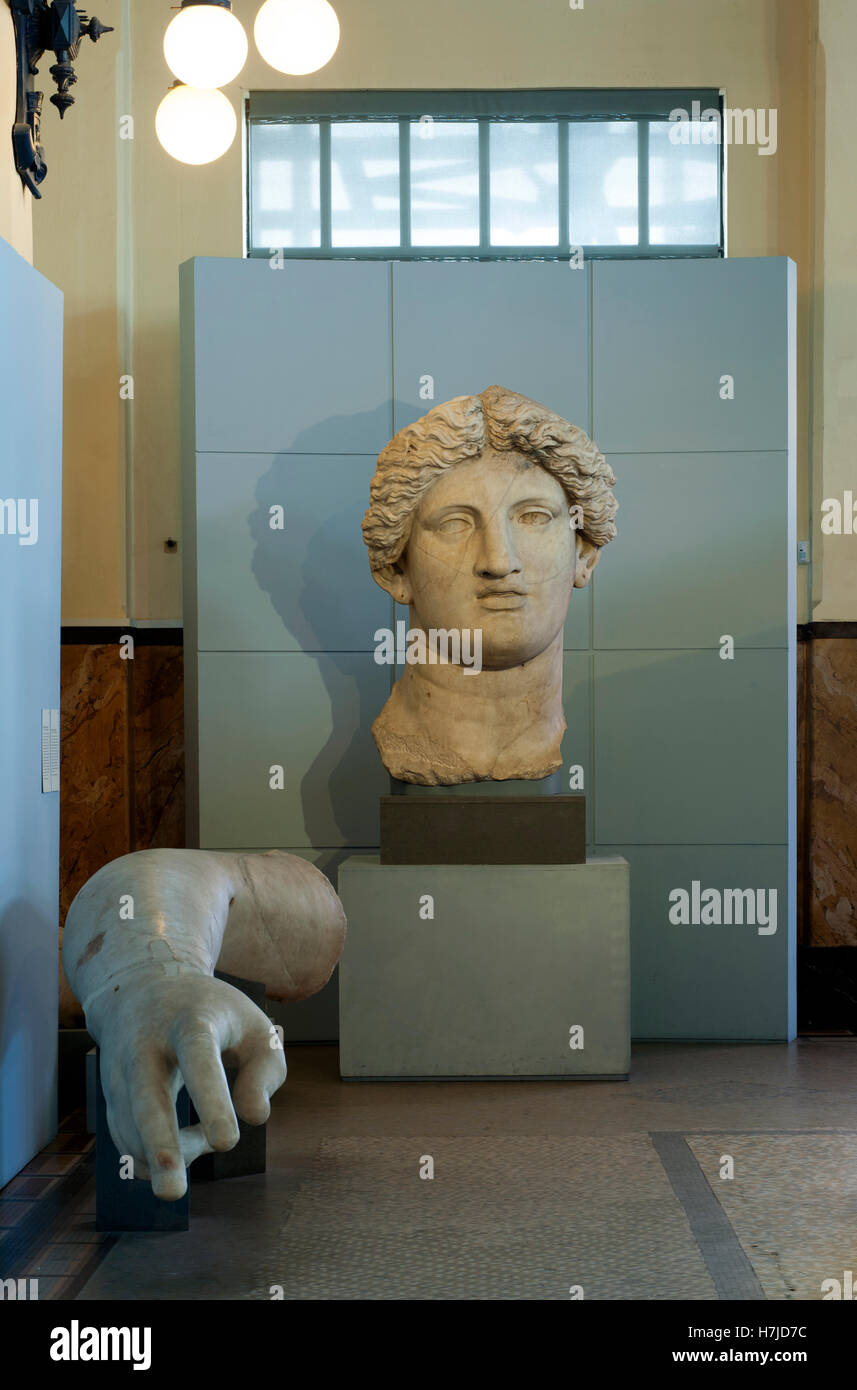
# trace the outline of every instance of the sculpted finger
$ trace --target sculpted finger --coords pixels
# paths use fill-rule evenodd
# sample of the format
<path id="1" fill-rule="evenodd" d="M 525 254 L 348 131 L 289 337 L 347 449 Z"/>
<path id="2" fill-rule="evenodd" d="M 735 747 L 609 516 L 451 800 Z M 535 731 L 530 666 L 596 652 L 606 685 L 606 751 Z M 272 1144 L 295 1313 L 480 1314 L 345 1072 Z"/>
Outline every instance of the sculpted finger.
<path id="1" fill-rule="evenodd" d="M 121 1161 L 130 1157 L 133 1161 L 135 1177 L 148 1177 L 148 1170 L 145 1162 L 143 1146 L 132 1117 L 128 1092 L 125 1086 L 117 1082 L 115 1077 L 109 1080 L 102 1069 L 101 1081 L 105 1099 L 107 1125 L 109 1133 Z"/>
<path id="2" fill-rule="evenodd" d="M 270 1115 L 270 1096 L 285 1082 L 287 1070 L 284 1053 L 281 1047 L 272 1050 L 266 1037 L 242 1064 L 234 1084 L 233 1097 L 236 1110 L 241 1119 L 251 1124 L 264 1124 Z"/>
<path id="3" fill-rule="evenodd" d="M 147 1178 L 149 1174 L 141 1141 L 129 1116 L 122 1117 L 116 1108 L 107 1103 L 107 1123 L 109 1132 L 121 1164 L 129 1158 L 133 1161 L 133 1176 Z"/>
<path id="4" fill-rule="evenodd" d="M 219 1041 L 213 1032 L 202 1031 L 197 1023 L 191 1031 L 180 1032 L 176 1040 L 176 1052 L 182 1077 L 198 1114 L 206 1139 L 213 1150 L 222 1151 L 230 1149 L 238 1142 L 239 1130 L 221 1058 Z"/>
<path id="5" fill-rule="evenodd" d="M 139 1088 L 132 1097 L 132 1110 L 135 1124 L 141 1140 L 155 1196 L 168 1201 L 178 1200 L 187 1190 L 187 1180 L 174 1099 L 164 1081 L 150 1075 L 146 1080 L 138 1084 Z"/>

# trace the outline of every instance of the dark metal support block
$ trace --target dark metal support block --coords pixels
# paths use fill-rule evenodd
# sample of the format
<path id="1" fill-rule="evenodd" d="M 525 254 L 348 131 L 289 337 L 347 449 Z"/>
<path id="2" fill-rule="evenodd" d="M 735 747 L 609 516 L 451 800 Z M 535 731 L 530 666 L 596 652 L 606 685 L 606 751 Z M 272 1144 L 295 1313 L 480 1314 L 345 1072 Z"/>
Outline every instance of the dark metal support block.
<path id="1" fill-rule="evenodd" d="M 385 865 L 576 864 L 585 863 L 585 795 L 529 796 L 446 796 L 416 797 L 394 795 L 380 798 L 380 863 Z"/>
<path id="2" fill-rule="evenodd" d="M 239 1119 L 240 1139 L 233 1149 L 201 1156 L 190 1166 L 189 1177 L 192 1182 L 206 1182 L 266 1172 L 266 1125 L 248 1125 Z M 265 1008 L 265 985 L 257 982 L 250 982 L 216 970 L 215 977 L 241 990 L 264 1012 Z M 231 1094 L 238 1072 L 238 1067 L 226 1066 L 225 1070 Z M 197 1123 L 199 1117 L 191 1102 L 191 1124 Z"/>

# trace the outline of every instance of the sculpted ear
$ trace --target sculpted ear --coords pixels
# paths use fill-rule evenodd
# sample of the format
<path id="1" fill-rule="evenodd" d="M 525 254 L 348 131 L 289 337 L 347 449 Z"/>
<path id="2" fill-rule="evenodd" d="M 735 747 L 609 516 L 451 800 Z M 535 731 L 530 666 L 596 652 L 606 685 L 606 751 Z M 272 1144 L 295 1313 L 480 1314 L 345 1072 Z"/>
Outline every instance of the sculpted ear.
<path id="1" fill-rule="evenodd" d="M 393 564 L 387 565 L 373 571 L 373 577 L 378 585 L 392 596 L 396 602 L 405 606 L 409 606 L 413 596 L 412 588 L 408 578 L 404 560 L 401 559 Z"/>
<path id="2" fill-rule="evenodd" d="M 578 532 L 576 536 L 577 553 L 574 584 L 575 588 L 584 588 L 588 583 L 595 566 L 600 558 L 602 547 L 594 545 Z"/>

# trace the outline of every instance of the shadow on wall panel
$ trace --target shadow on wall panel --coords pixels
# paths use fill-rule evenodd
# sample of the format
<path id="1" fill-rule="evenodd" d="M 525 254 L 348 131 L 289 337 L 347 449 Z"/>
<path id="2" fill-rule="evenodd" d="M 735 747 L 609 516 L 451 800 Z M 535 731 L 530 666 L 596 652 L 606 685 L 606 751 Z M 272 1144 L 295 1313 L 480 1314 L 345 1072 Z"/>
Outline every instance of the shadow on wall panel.
<path id="1" fill-rule="evenodd" d="M 262 259 L 198 258 L 182 268 L 183 284 L 189 271 L 194 276 L 194 315 L 196 450 L 203 452 L 304 452 L 377 454 L 391 436 L 390 271 L 386 263 L 318 261 L 287 262 L 278 270 Z M 382 402 L 375 412 L 365 412 L 370 401 Z M 313 446 L 306 441 L 311 430 Z"/>
<path id="2" fill-rule="evenodd" d="M 593 268 L 593 431 L 601 451 L 609 454 L 675 451 L 757 451 L 789 449 L 790 374 L 788 316 L 796 269 L 787 258 L 597 261 Z M 727 375 L 733 382 L 733 398 L 723 395 Z"/>
<path id="3" fill-rule="evenodd" d="M 230 845 L 237 849 L 247 846 L 373 845 L 378 843 L 378 798 L 389 789 L 369 728 L 390 691 L 388 668 L 378 666 L 369 653 L 205 652 L 199 654 L 200 846 Z"/>
<path id="4" fill-rule="evenodd" d="M 429 262 L 393 263 L 393 312 L 395 431 L 416 420 L 435 404 L 497 384 L 531 397 L 589 433 L 589 267 L 573 270 L 564 262 Z"/>
<path id="5" fill-rule="evenodd" d="M 361 528 L 376 456 L 306 454 L 204 454 L 197 457 L 197 550 L 199 633 L 199 650 L 374 651 L 376 630 L 391 624 L 391 600 L 372 580 Z"/>
<path id="6" fill-rule="evenodd" d="M 787 627 L 789 486 L 787 453 L 724 454 L 698 453 L 661 455 L 611 455 L 609 461 L 617 476 L 617 494 L 621 500 L 618 541 L 610 545 L 593 576 L 594 644 L 597 648 L 718 648 L 722 636 L 729 635 L 739 647 L 786 647 L 790 636 Z"/>

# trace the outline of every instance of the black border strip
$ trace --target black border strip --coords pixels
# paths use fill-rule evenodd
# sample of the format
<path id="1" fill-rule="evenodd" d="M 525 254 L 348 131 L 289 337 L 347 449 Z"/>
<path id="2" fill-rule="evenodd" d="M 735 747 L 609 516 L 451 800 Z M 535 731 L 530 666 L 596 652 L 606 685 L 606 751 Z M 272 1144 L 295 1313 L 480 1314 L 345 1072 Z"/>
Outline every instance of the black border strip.
<path id="1" fill-rule="evenodd" d="M 311 89 L 251 91 L 248 98 L 249 121 L 306 120 L 356 118 L 374 120 L 419 119 L 421 115 L 431 114 L 435 120 L 458 120 L 463 118 L 521 120 L 536 117 L 594 120 L 637 119 L 668 119 L 671 111 L 679 108 L 691 112 L 694 100 L 704 109 L 721 109 L 721 97 L 717 88 L 634 88 L 508 89 Z"/>
<path id="2" fill-rule="evenodd" d="M 650 1139 L 685 1214 L 709 1275 L 716 1289 L 718 1300 L 767 1301 L 762 1285 L 727 1216 L 683 1134 L 676 1132 L 650 1132 Z"/>
<path id="3" fill-rule="evenodd" d="M 183 628 L 166 627 L 136 628 L 132 623 L 121 626 L 62 626 L 61 631 L 61 645 L 105 645 L 120 641 L 123 636 L 129 634 L 133 636 L 137 645 L 184 646 Z M 826 638 L 857 638 L 857 621 L 842 620 L 811 622 L 797 625 L 797 639 L 801 642 Z"/>
<path id="4" fill-rule="evenodd" d="M 132 623 L 124 626 L 62 626 L 61 631 L 61 642 L 62 646 L 73 645 L 98 646 L 118 643 L 124 636 L 132 635 L 136 646 L 184 646 L 184 628 L 136 628 Z"/>
<path id="5" fill-rule="evenodd" d="M 815 639 L 838 638 L 857 638 L 857 621 L 822 621 L 797 624 L 797 637 L 799 642 L 806 642 Z"/>

